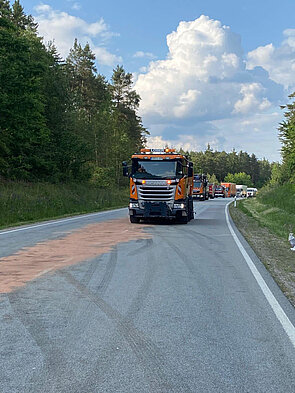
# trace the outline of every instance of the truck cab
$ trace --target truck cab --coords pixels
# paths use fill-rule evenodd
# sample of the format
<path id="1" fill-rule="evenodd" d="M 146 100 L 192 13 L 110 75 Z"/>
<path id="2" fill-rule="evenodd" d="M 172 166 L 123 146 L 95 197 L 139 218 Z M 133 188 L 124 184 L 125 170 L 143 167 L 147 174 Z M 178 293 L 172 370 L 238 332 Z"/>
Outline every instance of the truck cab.
<path id="1" fill-rule="evenodd" d="M 209 189 L 208 185 L 207 176 L 203 174 L 198 174 L 194 176 L 193 185 L 193 197 L 200 200 L 208 200 L 209 198 Z"/>
<path id="2" fill-rule="evenodd" d="M 225 189 L 225 197 L 235 197 L 236 195 L 236 184 L 234 183 L 221 183 L 221 184 Z"/>
<path id="3" fill-rule="evenodd" d="M 130 177 L 130 192 L 129 213 L 131 223 L 136 223 L 142 220 L 156 218 L 176 219 L 178 222 L 185 223 L 194 218 L 192 194 L 193 184 L 193 165 L 185 155 L 178 153 L 173 149 L 141 149 L 141 153 L 132 154 L 130 167 L 123 161 L 123 175 Z"/>
<path id="4" fill-rule="evenodd" d="M 225 198 L 225 188 L 221 185 L 216 185 L 215 190 L 214 196 L 217 197 L 215 198 L 221 197 Z"/>

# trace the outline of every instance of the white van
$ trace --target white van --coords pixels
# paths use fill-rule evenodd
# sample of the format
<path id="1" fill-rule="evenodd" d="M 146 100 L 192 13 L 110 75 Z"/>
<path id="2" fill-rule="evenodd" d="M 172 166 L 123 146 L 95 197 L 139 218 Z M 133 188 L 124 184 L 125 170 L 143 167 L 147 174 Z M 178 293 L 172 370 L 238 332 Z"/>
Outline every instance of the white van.
<path id="1" fill-rule="evenodd" d="M 247 197 L 255 197 L 257 192 L 257 188 L 247 188 Z"/>
<path id="2" fill-rule="evenodd" d="M 239 197 L 247 197 L 247 186 L 245 185 L 236 185 L 236 196 Z"/>

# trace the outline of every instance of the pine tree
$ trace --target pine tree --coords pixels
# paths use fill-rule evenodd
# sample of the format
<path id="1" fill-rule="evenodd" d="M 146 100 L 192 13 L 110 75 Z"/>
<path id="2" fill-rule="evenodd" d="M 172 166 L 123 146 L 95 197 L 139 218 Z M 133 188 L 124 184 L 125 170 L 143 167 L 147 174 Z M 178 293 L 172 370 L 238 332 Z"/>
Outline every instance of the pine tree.
<path id="1" fill-rule="evenodd" d="M 0 0 L 0 17 L 3 18 L 11 19 L 12 17 L 12 11 L 10 6 L 10 2 L 7 0 Z"/>
<path id="2" fill-rule="evenodd" d="M 282 106 L 282 109 L 287 109 L 284 115 L 286 120 L 280 123 L 279 132 L 280 139 L 282 143 L 282 152 L 283 162 L 282 173 L 281 173 L 283 181 L 290 181 L 295 182 L 295 100 L 289 104 Z M 289 96 L 290 100 L 295 98 L 295 92 Z"/>
<path id="3" fill-rule="evenodd" d="M 46 163 L 44 159 L 44 151 L 48 138 L 48 131 L 44 114 L 44 100 L 42 80 L 46 67 L 46 51 L 38 38 L 32 35 L 28 36 L 19 34 L 19 30 L 8 17 L 0 18 L 0 136 L 2 149 L 7 153 L 2 159 L 2 167 L 0 173 L 6 177 L 31 179 L 46 171 Z"/>
<path id="4" fill-rule="evenodd" d="M 33 17 L 30 15 L 26 15 L 22 6 L 19 0 L 15 0 L 15 1 L 12 7 L 12 20 L 15 25 L 20 29 L 25 30 L 30 30 L 36 33 L 37 31 L 38 24 L 34 22 Z"/>

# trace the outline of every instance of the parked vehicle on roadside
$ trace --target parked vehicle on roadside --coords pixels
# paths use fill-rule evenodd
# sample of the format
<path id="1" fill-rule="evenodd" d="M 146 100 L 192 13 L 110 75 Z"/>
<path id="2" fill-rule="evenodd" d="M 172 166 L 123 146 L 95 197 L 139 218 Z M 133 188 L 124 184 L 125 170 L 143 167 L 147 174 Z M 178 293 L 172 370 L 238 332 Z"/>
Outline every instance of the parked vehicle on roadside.
<path id="1" fill-rule="evenodd" d="M 147 149 L 141 149 L 141 152 L 133 154 L 131 159 L 133 161 L 129 167 L 127 162 L 123 162 L 123 175 L 130 178 L 130 191 L 129 214 L 131 223 L 136 223 L 143 219 L 160 218 L 175 219 L 180 223 L 186 224 L 194 217 L 192 193 L 193 187 L 193 163 L 189 161 L 187 156 L 176 152 L 175 149 Z"/>
<path id="2" fill-rule="evenodd" d="M 237 197 L 246 198 L 247 196 L 247 186 L 245 185 L 236 185 L 236 195 Z"/>
<path id="3" fill-rule="evenodd" d="M 257 189 L 258 188 L 247 188 L 247 197 L 256 197 Z"/>
<path id="4" fill-rule="evenodd" d="M 222 187 L 223 185 L 225 189 L 225 197 L 235 197 L 236 195 L 236 184 L 234 183 L 221 183 Z"/>
<path id="5" fill-rule="evenodd" d="M 215 187 L 216 187 L 215 183 L 209 183 L 208 187 L 209 187 L 208 193 L 209 191 L 209 197 L 210 199 L 214 199 L 215 195 Z"/>
<path id="6" fill-rule="evenodd" d="M 204 201 L 209 199 L 209 190 L 207 176 L 203 174 L 196 174 L 198 175 L 194 175 L 193 188 L 193 197 L 200 200 Z"/>
<path id="7" fill-rule="evenodd" d="M 221 185 L 216 185 L 215 188 L 214 197 L 216 198 L 220 197 L 225 198 L 225 188 Z"/>

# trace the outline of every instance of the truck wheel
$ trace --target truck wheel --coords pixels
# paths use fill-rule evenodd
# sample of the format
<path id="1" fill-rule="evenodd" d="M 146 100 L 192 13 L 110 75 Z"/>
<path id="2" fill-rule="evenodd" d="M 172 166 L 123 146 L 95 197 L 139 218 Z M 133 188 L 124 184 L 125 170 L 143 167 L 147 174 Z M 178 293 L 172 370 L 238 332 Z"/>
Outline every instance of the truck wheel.
<path id="1" fill-rule="evenodd" d="M 178 223 L 182 224 L 186 224 L 190 221 L 189 220 L 188 216 L 183 216 L 179 217 L 177 221 L 178 221 Z"/>
<path id="2" fill-rule="evenodd" d="M 130 216 L 130 222 L 133 223 L 139 223 L 139 219 L 140 220 L 138 217 Z"/>
<path id="3" fill-rule="evenodd" d="M 194 210 L 193 199 L 191 198 L 189 198 L 188 205 L 188 213 L 189 221 L 193 219 L 194 219 Z"/>

